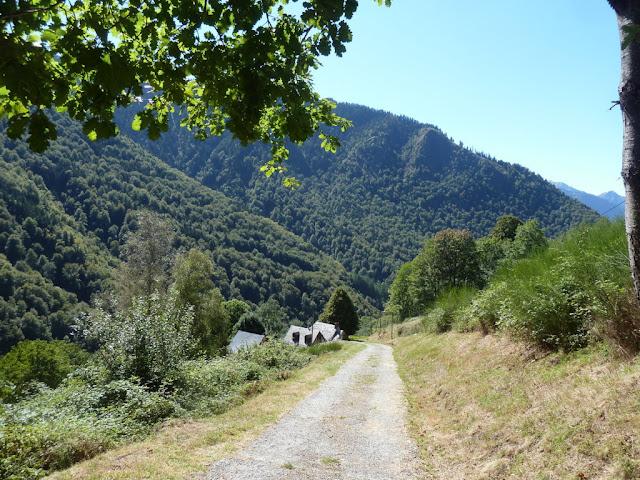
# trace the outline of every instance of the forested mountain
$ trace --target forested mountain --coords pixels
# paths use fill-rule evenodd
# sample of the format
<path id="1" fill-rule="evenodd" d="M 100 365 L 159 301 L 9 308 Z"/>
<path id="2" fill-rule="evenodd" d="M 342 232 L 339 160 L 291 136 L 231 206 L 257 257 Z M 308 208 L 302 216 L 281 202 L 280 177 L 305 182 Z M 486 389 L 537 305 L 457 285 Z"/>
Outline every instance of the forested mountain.
<path id="1" fill-rule="evenodd" d="M 290 174 L 301 181 L 301 187 L 293 191 L 283 187 L 278 179 L 267 179 L 257 168 L 270 158 L 267 149 L 261 144 L 242 147 L 228 135 L 198 142 L 175 122 L 158 142 L 149 142 L 143 135 L 123 128 L 124 134 L 110 141 L 88 142 L 78 125 L 65 116 L 56 116 L 60 137 L 44 154 L 34 154 L 25 143 L 8 139 L 3 130 L 0 135 L 0 342 L 5 347 L 25 338 L 60 338 L 68 333 L 76 315 L 96 293 L 109 288 L 127 232 L 133 228 L 136 212 L 146 208 L 164 215 L 177 232 L 176 248 L 185 250 L 195 246 L 211 251 L 218 273 L 217 285 L 226 299 L 237 298 L 256 304 L 275 298 L 290 317 L 306 321 L 321 309 L 334 287 L 346 283 L 360 293 L 353 298 L 361 312 L 371 312 L 386 299 L 386 284 L 401 264 L 414 257 L 426 238 L 445 228 L 468 228 L 477 236 L 486 235 L 501 215 L 512 214 L 525 220 L 536 217 L 551 236 L 597 215 L 523 167 L 501 162 L 461 147 L 434 126 L 356 105 L 340 105 L 339 114 L 353 121 L 354 127 L 341 136 L 343 147 L 335 154 L 323 152 L 318 138 L 300 146 L 291 146 Z M 133 116 L 134 109 L 119 112 L 121 125 Z M 186 175 L 169 167 L 167 163 L 185 171 Z"/>
<path id="2" fill-rule="evenodd" d="M 426 238 L 445 228 L 467 228 L 477 236 L 486 235 L 501 215 L 512 214 L 524 220 L 536 218 L 549 235 L 553 236 L 583 222 L 595 219 L 597 214 L 580 203 L 564 195 L 543 178 L 523 167 L 496 160 L 455 143 L 435 126 L 422 124 L 410 119 L 356 105 L 340 104 L 337 113 L 353 121 L 354 126 L 345 133 L 333 132 L 341 137 L 342 147 L 335 154 L 324 152 L 318 139 L 309 140 L 302 146 L 292 145 L 288 174 L 298 179 L 302 186 L 291 192 L 277 180 L 266 178 L 257 168 L 269 159 L 268 148 L 259 144 L 244 148 L 229 136 L 213 137 L 202 142 L 194 140 L 190 132 L 180 128 L 177 116 L 169 130 L 159 141 L 151 142 L 142 134 L 128 130 L 129 135 L 154 154 L 210 187 L 238 200 L 251 212 L 274 220 L 342 263 L 353 274 L 352 283 L 373 289 L 381 282 L 387 282 L 400 265 L 414 257 Z M 133 115 L 132 110 L 120 113 L 120 123 L 125 131 Z"/>
<path id="3" fill-rule="evenodd" d="M 82 133 L 80 126 L 65 116 L 57 116 L 58 140 L 43 154 L 34 154 L 24 142 L 9 140 L 2 127 L 0 140 L 0 354 L 21 339 L 61 338 L 68 334 L 82 303 L 110 285 L 125 237 L 135 220 L 135 212 L 146 208 L 159 213 L 171 223 L 176 233 L 175 249 L 188 249 L 195 246 L 211 251 L 217 270 L 217 285 L 226 299 L 238 298 L 257 305 L 271 298 L 278 301 L 291 319 L 308 320 L 321 310 L 334 288 L 348 282 L 348 273 L 338 262 L 270 220 L 246 212 L 235 202 L 168 166 L 128 138 L 122 137 L 107 141 L 91 142 Z M 361 312 L 372 312 L 372 305 L 360 295 L 353 298 Z"/>

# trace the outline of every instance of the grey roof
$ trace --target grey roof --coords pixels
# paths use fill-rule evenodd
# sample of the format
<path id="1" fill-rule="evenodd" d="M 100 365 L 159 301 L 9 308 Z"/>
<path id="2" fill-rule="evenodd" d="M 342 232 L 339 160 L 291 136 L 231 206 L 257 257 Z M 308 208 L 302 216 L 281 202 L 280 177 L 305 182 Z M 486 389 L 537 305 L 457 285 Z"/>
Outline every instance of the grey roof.
<path id="1" fill-rule="evenodd" d="M 297 326 L 291 326 L 284 338 L 284 343 L 300 346 L 305 346 L 320 343 L 329 342 L 342 339 L 342 331 L 336 328 L 334 325 L 321 322 L 316 322 L 309 328 Z M 294 341 L 294 333 L 298 333 L 298 339 Z"/>
<path id="2" fill-rule="evenodd" d="M 342 338 L 342 330 L 337 329 L 335 325 L 322 322 L 315 322 L 312 327 L 313 335 L 312 343 L 316 343 L 316 339 L 321 332 L 324 341 L 328 342 L 340 339 Z"/>
<path id="3" fill-rule="evenodd" d="M 283 342 L 286 344 L 291 344 L 301 346 L 306 346 L 305 341 L 306 336 L 311 334 L 311 330 L 304 327 L 296 326 L 291 325 L 285 337 Z M 295 332 L 299 332 L 298 342 L 294 341 L 293 336 Z"/>
<path id="4" fill-rule="evenodd" d="M 254 345 L 257 345 L 263 342 L 265 336 L 244 331 L 238 331 L 233 338 L 231 342 L 227 348 L 229 352 L 234 353 L 243 348 L 248 348 Z"/>

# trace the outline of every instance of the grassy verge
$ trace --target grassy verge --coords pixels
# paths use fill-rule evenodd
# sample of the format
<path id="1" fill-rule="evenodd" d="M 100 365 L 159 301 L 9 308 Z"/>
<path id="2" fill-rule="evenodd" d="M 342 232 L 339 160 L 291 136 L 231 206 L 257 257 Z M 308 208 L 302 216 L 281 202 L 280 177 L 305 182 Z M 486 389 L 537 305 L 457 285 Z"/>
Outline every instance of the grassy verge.
<path id="1" fill-rule="evenodd" d="M 365 347 L 358 344 L 345 342 L 341 350 L 322 356 L 303 369 L 296 371 L 285 381 L 274 381 L 261 387 L 265 390 L 240 405 L 222 414 L 202 419 L 171 421 L 146 441 L 125 446 L 98 456 L 64 471 L 56 473 L 46 478 L 61 480 L 66 479 L 107 480 L 160 479 L 164 480 L 192 478 L 206 471 L 208 465 L 235 450 L 249 443 L 285 412 L 316 388 L 322 381 L 336 373 L 344 362 Z"/>
<path id="2" fill-rule="evenodd" d="M 418 334 L 393 339 L 400 373 L 408 389 L 411 431 L 419 446 L 430 477 L 449 479 L 486 479 L 509 478 L 545 479 L 640 479 L 640 362 L 617 360 L 605 350 L 605 345 L 597 345 L 569 354 L 547 354 L 515 343 L 504 336 L 448 333 L 443 335 Z"/>

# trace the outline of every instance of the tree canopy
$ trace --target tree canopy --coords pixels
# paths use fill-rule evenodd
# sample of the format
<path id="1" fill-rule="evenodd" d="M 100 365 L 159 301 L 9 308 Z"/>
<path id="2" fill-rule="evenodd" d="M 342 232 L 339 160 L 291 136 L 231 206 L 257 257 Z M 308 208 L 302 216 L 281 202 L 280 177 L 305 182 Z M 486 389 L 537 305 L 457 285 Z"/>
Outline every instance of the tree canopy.
<path id="1" fill-rule="evenodd" d="M 359 323 L 359 318 L 352 301 L 347 291 L 344 287 L 339 287 L 338 286 L 325 306 L 323 311 L 319 318 L 319 321 L 333 324 L 343 330 L 347 336 L 355 334 L 358 329 Z"/>
<path id="2" fill-rule="evenodd" d="M 319 130 L 321 125 L 347 127 L 350 123 L 332 113 L 334 104 L 315 93 L 310 75 L 319 64 L 319 57 L 331 54 L 342 55 L 352 37 L 347 21 L 352 18 L 358 4 L 356 0 L 309 0 L 299 7 L 286 0 L 228 0 L 224 1 L 160 0 L 149 2 L 138 0 L 11 0 L 0 3 L 0 117 L 9 117 L 9 135 L 16 139 L 28 130 L 27 142 L 34 151 L 43 151 L 57 135 L 56 126 L 49 118 L 46 108 L 64 110 L 84 124 L 84 132 L 92 139 L 112 137 L 119 132 L 112 118 L 116 108 L 139 102 L 145 105 L 135 117 L 134 128 L 146 131 L 150 138 L 155 139 L 168 129 L 169 115 L 177 105 L 183 115 L 181 124 L 195 131 L 197 139 L 228 130 L 244 143 L 260 141 L 270 144 L 273 158 L 264 168 L 268 175 L 281 168 L 279 163 L 289 155 L 283 140 L 302 142 Z M 332 151 L 339 145 L 336 136 L 321 134 L 324 148 Z M 390 0 L 376 0 L 378 4 L 390 4 Z"/>

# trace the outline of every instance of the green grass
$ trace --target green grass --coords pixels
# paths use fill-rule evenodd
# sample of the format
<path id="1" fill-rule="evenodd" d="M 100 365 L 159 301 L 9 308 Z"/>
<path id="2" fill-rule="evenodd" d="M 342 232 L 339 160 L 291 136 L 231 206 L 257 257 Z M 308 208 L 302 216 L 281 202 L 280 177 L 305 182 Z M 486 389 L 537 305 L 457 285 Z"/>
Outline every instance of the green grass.
<path id="1" fill-rule="evenodd" d="M 343 343 L 339 342 L 327 342 L 329 343 L 324 343 L 311 346 L 306 349 L 306 352 L 312 355 L 319 355 L 331 352 L 340 351 L 343 347 Z"/>

